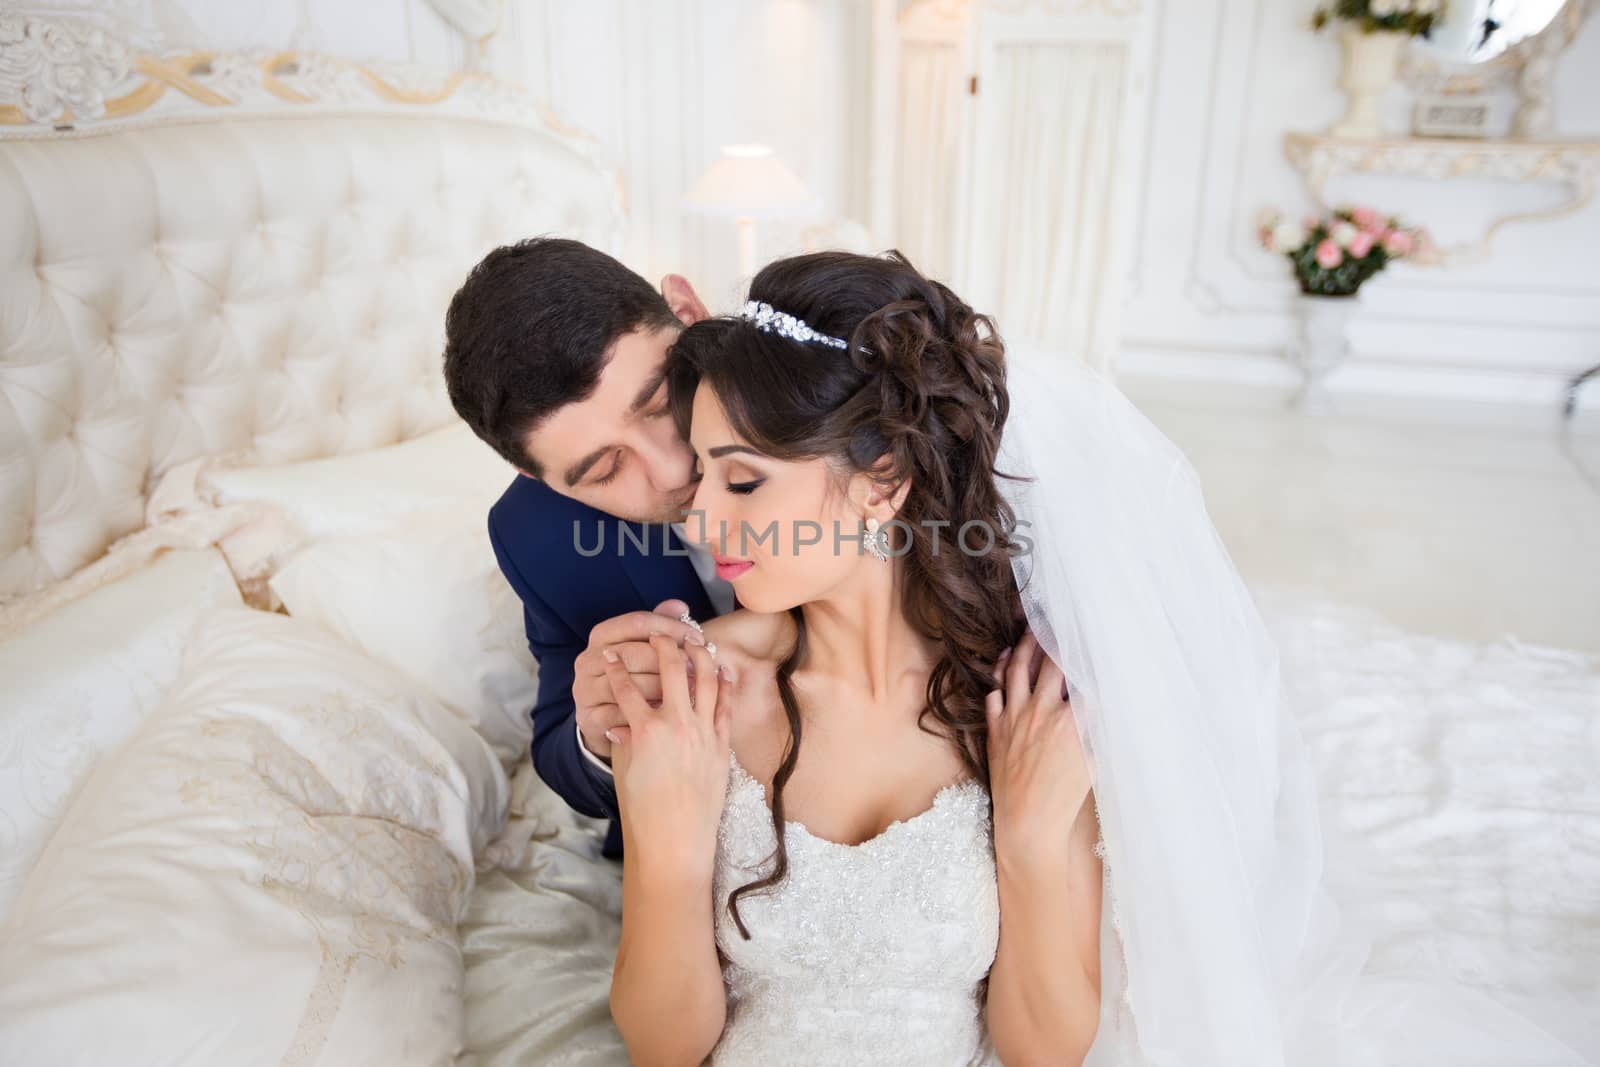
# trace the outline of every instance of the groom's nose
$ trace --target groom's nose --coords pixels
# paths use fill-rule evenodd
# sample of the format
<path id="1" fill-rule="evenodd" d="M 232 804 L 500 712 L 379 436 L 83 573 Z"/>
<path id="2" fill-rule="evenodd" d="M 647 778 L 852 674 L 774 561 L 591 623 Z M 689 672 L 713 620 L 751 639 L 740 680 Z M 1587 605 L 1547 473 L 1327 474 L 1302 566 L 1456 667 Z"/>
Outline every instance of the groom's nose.
<path id="1" fill-rule="evenodd" d="M 635 447 L 652 488 L 662 495 L 681 493 L 688 489 L 693 481 L 694 459 L 692 448 L 679 436 L 669 420 L 653 420 L 660 427 L 656 432 L 648 434 Z"/>

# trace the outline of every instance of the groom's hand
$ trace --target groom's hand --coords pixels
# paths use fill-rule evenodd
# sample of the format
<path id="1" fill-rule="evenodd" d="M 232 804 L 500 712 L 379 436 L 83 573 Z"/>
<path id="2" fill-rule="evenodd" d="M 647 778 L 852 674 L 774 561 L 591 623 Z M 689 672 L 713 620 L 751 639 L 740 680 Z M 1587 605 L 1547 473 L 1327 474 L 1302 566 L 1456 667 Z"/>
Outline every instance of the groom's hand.
<path id="1" fill-rule="evenodd" d="M 663 602 L 652 611 L 631 612 L 602 622 L 591 630 L 587 647 L 575 660 L 572 692 L 579 729 L 586 749 L 609 763 L 612 745 L 605 735 L 607 730 L 627 723 L 612 689 L 602 652 L 607 646 L 617 653 L 644 699 L 655 706 L 662 702 L 658 655 L 648 642 L 653 634 L 667 635 L 680 647 L 686 642 L 703 645 L 706 641 L 701 633 L 678 617 L 687 611 L 687 604 L 676 599 Z"/>

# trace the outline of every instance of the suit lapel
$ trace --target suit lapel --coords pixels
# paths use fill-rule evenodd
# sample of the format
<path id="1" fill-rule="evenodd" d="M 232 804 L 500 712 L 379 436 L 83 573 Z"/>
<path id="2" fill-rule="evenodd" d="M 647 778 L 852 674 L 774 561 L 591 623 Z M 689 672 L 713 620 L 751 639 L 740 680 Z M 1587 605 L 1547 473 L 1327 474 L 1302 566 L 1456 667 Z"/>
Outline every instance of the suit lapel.
<path id="1" fill-rule="evenodd" d="M 716 612 L 684 547 L 668 526 L 656 524 L 644 525 L 629 523 L 632 539 L 623 540 L 621 561 L 624 570 L 648 610 L 666 599 L 679 599 L 687 603 L 692 617 L 701 621 L 714 617 Z M 641 551 L 637 542 L 647 536 L 645 549 Z M 619 522 L 618 537 L 624 536 Z"/>

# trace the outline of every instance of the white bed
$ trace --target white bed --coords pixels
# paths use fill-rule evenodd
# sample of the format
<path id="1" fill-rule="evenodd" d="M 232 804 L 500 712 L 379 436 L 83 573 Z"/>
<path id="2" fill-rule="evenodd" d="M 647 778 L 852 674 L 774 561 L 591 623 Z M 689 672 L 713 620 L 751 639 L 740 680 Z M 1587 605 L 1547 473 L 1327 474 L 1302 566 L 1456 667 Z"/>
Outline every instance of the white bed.
<path id="1" fill-rule="evenodd" d="M 545 864 L 504 838 L 513 785 L 526 796 L 527 711 L 536 681 L 514 597 L 493 566 L 483 519 L 511 472 L 453 420 L 439 371 L 444 306 L 470 266 L 497 243 L 552 232 L 615 248 L 622 216 L 618 177 L 522 92 L 486 79 L 371 68 L 313 55 L 140 55 L 72 21 L 0 14 L 0 764 L 0 1063 L 99 1062 L 108 1046 L 126 1063 L 442 1063 L 469 1060 L 467 958 L 458 927 L 472 904 L 478 865 L 513 855 L 527 876 Z M 522 1013 L 557 1011 L 539 976 L 563 973 L 554 949 L 529 965 Z M 573 820 L 567 831 L 599 883 L 610 877 L 593 836 Z M 567 925 L 544 921 L 539 936 L 571 939 Z"/>
<path id="2" fill-rule="evenodd" d="M 0 669 L 0 1063 L 96 1064 L 112 1046 L 123 1064 L 626 1064 L 606 999 L 620 916 L 620 869 L 600 856 L 601 824 L 572 813 L 531 771 L 524 716 L 534 681 L 515 600 L 494 567 L 482 520 L 510 472 L 450 417 L 437 368 L 444 304 L 469 265 L 494 243 L 555 230 L 610 247 L 619 221 L 616 178 L 512 91 L 476 80 L 438 85 L 309 57 L 143 57 L 36 22 L 28 77 L 49 88 L 52 64 L 88 63 L 91 91 L 0 99 Z M 1453 644 L 1397 631 L 1359 612 L 1260 590 L 1282 651 L 1287 692 L 1314 748 L 1332 816 L 1366 860 L 1385 920 L 1374 967 L 1437 966 L 1532 1009 L 1557 997 L 1600 1003 L 1600 662 L 1550 649 Z M 1566 1034 L 1575 1045 L 1600 1051 L 1600 1033 Z"/>

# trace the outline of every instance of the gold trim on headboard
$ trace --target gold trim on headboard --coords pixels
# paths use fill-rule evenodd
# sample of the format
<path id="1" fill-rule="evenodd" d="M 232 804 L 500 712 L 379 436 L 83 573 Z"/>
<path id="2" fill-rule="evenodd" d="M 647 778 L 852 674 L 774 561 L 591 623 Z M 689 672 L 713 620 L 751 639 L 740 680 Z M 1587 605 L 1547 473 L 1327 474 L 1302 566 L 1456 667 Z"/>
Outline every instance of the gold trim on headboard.
<path id="1" fill-rule="evenodd" d="M 233 107 L 240 102 L 208 87 L 195 79 L 195 72 L 208 70 L 215 54 L 207 51 L 172 57 L 136 56 L 133 69 L 146 80 L 138 87 L 118 97 L 104 100 L 100 114 L 106 118 L 124 118 L 139 114 L 157 103 L 169 88 L 177 90 L 197 103 L 212 107 Z M 416 105 L 434 105 L 448 99 L 468 80 L 489 84 L 501 84 L 484 75 L 453 74 L 437 88 L 423 90 L 401 88 L 366 64 L 343 64 L 325 57 L 282 51 L 257 62 L 260 87 L 278 98 L 295 104 L 313 104 L 320 98 L 295 89 L 279 76 L 306 58 L 337 65 L 360 75 L 376 96 L 389 102 Z M 0 125 L 33 125 L 19 105 L 0 105 Z M 542 117 L 562 134 L 588 136 L 556 119 L 541 105 Z M 67 106 L 52 121 L 72 123 L 75 115 Z"/>
<path id="2" fill-rule="evenodd" d="M 295 53 L 285 52 L 270 57 L 261 64 L 263 87 L 281 99 L 296 103 L 315 103 L 314 98 L 291 88 L 278 78 L 278 73 L 295 62 Z"/>
<path id="3" fill-rule="evenodd" d="M 561 136 L 594 145 L 595 138 L 559 120 L 543 102 L 521 87 L 478 72 L 444 72 L 398 64 L 362 63 L 314 53 L 263 49 L 249 52 L 202 51 L 161 56 L 133 52 L 102 29 L 85 22 L 52 17 L 0 14 L 0 68 L 9 75 L 0 84 L 0 136 L 7 128 L 34 131 L 91 127 L 98 122 L 124 120 L 150 112 L 161 104 L 163 114 L 191 109 L 236 108 L 241 112 L 272 112 L 314 104 L 358 111 L 383 111 L 393 107 L 445 107 L 453 113 L 543 127 Z"/>
<path id="4" fill-rule="evenodd" d="M 175 88 L 201 103 L 211 106 L 230 106 L 235 102 L 197 82 L 191 75 L 194 70 L 210 62 L 210 53 L 197 53 L 163 61 L 155 57 L 141 55 L 135 59 L 136 69 L 148 79 L 145 85 L 122 97 L 106 102 L 105 114 L 109 117 L 121 117 L 138 113 L 153 105 L 168 87 Z"/>
<path id="5" fill-rule="evenodd" d="M 360 71 L 378 94 L 386 99 L 399 103 L 426 104 L 438 103 L 447 98 L 464 82 L 467 76 L 459 73 L 455 74 L 443 87 L 434 92 L 410 92 L 397 88 L 366 67 L 359 67 Z"/>

